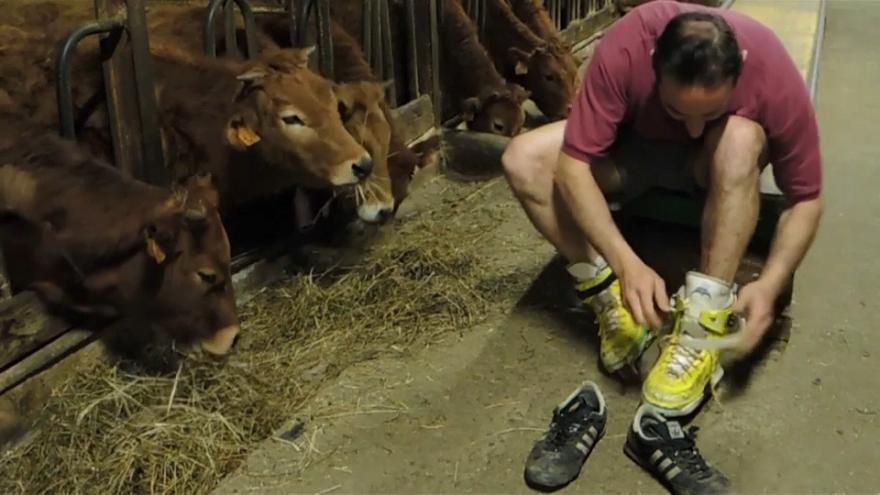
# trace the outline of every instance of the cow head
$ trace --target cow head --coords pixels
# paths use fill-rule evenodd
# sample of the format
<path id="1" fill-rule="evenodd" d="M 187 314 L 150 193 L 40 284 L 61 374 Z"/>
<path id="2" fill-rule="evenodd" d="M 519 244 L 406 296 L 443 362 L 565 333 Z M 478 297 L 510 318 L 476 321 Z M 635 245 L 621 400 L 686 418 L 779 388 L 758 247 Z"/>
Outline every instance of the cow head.
<path id="1" fill-rule="evenodd" d="M 215 355 L 225 355 L 232 347 L 240 330 L 231 278 L 231 252 L 227 236 L 219 215 L 218 194 L 208 173 L 178 181 L 170 198 L 159 206 L 147 224 L 142 227 L 142 244 L 139 250 L 117 263 L 90 272 L 80 281 L 83 292 L 89 295 L 86 305 L 54 300 L 50 285 L 44 284 L 35 287 L 48 301 L 80 311 L 95 312 L 94 308 L 113 307 L 117 314 L 133 317 L 155 327 L 177 340 L 199 342 L 204 350 Z"/>
<path id="2" fill-rule="evenodd" d="M 575 92 L 574 83 L 570 73 L 547 46 L 540 46 L 528 52 L 516 47 L 509 48 L 509 53 L 517 79 L 531 94 L 531 98 L 542 112 L 551 119 L 564 119 L 568 114 L 570 104 Z"/>
<path id="3" fill-rule="evenodd" d="M 238 76 L 241 86 L 235 98 L 233 113 L 226 127 L 226 139 L 233 148 L 240 150 L 256 148 L 266 162 L 289 171 L 301 185 L 319 188 L 355 185 L 368 178 L 372 172 L 373 165 L 369 155 L 345 129 L 339 115 L 332 83 L 308 69 L 308 57 L 314 47 L 303 49 L 280 49 L 268 50 L 253 64 Z"/>
<path id="4" fill-rule="evenodd" d="M 150 305 L 157 315 L 156 324 L 173 337 L 185 340 L 198 340 L 205 351 L 217 355 L 224 355 L 232 348 L 240 329 L 231 277 L 231 249 L 219 212 L 219 197 L 209 174 L 199 174 L 180 182 L 175 188 L 176 194 L 184 194 L 186 199 L 179 218 L 179 230 L 172 243 L 165 243 L 165 247 L 151 237 L 152 227 L 146 231 L 146 251 L 151 261 L 164 267 L 162 281 Z"/>
<path id="5" fill-rule="evenodd" d="M 492 89 L 486 90 L 477 97 L 471 97 L 462 102 L 462 116 L 467 125 L 468 129 L 480 132 L 484 132 L 508 136 L 513 136 L 519 133 L 525 121 L 525 114 L 522 108 L 522 103 L 529 97 L 529 93 L 517 84 L 509 84 L 503 89 Z"/>
<path id="6" fill-rule="evenodd" d="M 367 180 L 357 186 L 355 190 L 358 216 L 365 222 L 373 223 L 385 221 L 393 215 L 395 205 L 388 165 L 390 143 L 392 129 L 383 110 L 385 89 L 389 83 L 381 84 L 369 82 L 355 82 L 336 85 L 335 90 L 338 101 L 338 110 L 346 129 L 367 151 L 371 156 L 373 165 L 373 173 Z"/>

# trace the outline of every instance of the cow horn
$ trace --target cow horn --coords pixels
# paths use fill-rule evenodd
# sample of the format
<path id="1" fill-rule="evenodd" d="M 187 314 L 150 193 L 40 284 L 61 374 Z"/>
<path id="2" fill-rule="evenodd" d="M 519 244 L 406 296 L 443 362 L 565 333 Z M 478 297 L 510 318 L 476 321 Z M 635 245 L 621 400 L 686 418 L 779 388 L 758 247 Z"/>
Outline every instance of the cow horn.
<path id="1" fill-rule="evenodd" d="M 264 78 L 266 74 L 263 70 L 259 69 L 253 69 L 238 76 L 237 75 L 237 80 L 244 82 L 256 82 Z"/>

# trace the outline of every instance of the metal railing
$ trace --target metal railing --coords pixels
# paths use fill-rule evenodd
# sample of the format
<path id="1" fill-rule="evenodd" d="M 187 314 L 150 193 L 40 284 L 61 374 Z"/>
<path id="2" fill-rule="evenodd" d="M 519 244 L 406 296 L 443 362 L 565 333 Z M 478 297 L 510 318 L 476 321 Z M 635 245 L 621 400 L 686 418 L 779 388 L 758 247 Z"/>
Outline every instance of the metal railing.
<path id="1" fill-rule="evenodd" d="M 102 99 L 107 103 L 114 160 L 122 171 L 138 179 L 155 184 L 166 184 L 169 177 L 165 168 L 156 106 L 152 67 L 147 34 L 144 0 L 94 0 L 98 19 L 77 28 L 60 43 L 56 61 L 56 91 L 60 134 L 67 138 L 76 138 L 77 122 L 84 122 Z M 72 63 L 76 48 L 83 39 L 95 35 L 100 36 L 100 55 L 104 70 L 104 91 L 93 96 L 78 115 L 72 97 Z"/>
<path id="2" fill-rule="evenodd" d="M 245 41 L 245 58 L 254 58 L 257 53 L 257 46 L 255 36 L 256 29 L 253 10 L 248 0 L 210 0 L 207 10 L 203 33 L 204 37 L 204 49 L 206 54 L 210 56 L 216 56 L 216 36 L 215 27 L 217 15 L 223 10 L 224 18 L 225 47 L 228 55 L 236 55 L 238 51 L 235 18 L 235 6 L 239 10 L 244 21 Z"/>
<path id="3" fill-rule="evenodd" d="M 603 10 L 613 5 L 613 0 L 546 0 L 545 5 L 551 17 L 555 22 L 557 29 L 561 30 L 566 28 L 573 21 L 590 17 Z"/>

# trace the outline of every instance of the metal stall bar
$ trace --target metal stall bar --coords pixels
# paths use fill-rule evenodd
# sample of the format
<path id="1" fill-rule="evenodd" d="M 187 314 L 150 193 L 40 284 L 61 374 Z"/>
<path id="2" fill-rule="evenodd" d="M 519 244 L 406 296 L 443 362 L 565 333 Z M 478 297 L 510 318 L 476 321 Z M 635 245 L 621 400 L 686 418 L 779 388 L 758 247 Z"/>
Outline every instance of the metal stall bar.
<path id="1" fill-rule="evenodd" d="M 364 0 L 363 19 L 363 38 L 361 42 L 366 58 L 374 73 L 380 80 L 385 81 L 394 79 L 394 63 L 391 33 L 390 8 L 387 0 Z M 392 84 L 388 89 L 386 94 L 387 100 L 397 105 L 396 86 Z"/>
<path id="2" fill-rule="evenodd" d="M 406 30 L 409 64 L 409 74 L 408 81 L 410 91 L 414 99 L 425 94 L 431 95 L 435 123 L 438 127 L 441 121 L 442 93 L 439 81 L 439 32 L 440 0 L 406 0 Z"/>
<path id="3" fill-rule="evenodd" d="M 76 121 L 71 84 L 71 66 L 77 44 L 88 36 L 100 35 L 100 50 L 104 73 L 104 89 L 108 110 L 114 158 L 117 166 L 125 173 L 150 183 L 163 184 L 168 181 L 164 164 L 154 92 L 152 69 L 147 37 L 144 0 L 95 0 L 96 21 L 77 28 L 60 44 L 56 60 L 56 93 L 58 108 L 60 134 L 67 138 L 76 138 L 77 121 L 84 123 L 101 98 L 100 94 L 91 98 Z"/>
<path id="4" fill-rule="evenodd" d="M 258 49 L 255 35 L 256 31 L 253 10 L 248 0 L 209 0 L 204 28 L 204 52 L 210 56 L 216 56 L 216 18 L 222 8 L 224 12 L 225 44 L 227 55 L 236 57 L 238 50 L 236 40 L 237 38 L 234 17 L 233 3 L 237 6 L 242 16 L 245 26 L 245 57 L 249 59 L 256 57 Z"/>
<path id="5" fill-rule="evenodd" d="M 302 47 L 317 44 L 319 65 L 321 73 L 329 79 L 333 79 L 333 47 L 330 29 L 330 17 L 329 0 L 297 0 L 295 17 L 296 23 L 296 41 L 295 46 Z M 309 24 L 314 13 L 316 43 L 312 41 L 309 28 Z"/>
<path id="6" fill-rule="evenodd" d="M 466 0 L 465 5 L 465 9 L 469 16 L 474 22 L 477 27 L 479 39 L 483 40 L 485 38 L 486 22 L 486 0 Z"/>
<path id="7" fill-rule="evenodd" d="M 75 111 L 72 93 L 71 74 L 71 67 L 77 45 L 88 36 L 110 33 L 117 39 L 121 37 L 124 26 L 124 19 L 108 19 L 91 22 L 76 29 L 62 41 L 56 60 L 55 74 L 56 78 L 56 93 L 59 121 L 59 131 L 61 136 L 72 139 L 76 137 Z M 102 42 L 102 52 L 104 46 Z"/>

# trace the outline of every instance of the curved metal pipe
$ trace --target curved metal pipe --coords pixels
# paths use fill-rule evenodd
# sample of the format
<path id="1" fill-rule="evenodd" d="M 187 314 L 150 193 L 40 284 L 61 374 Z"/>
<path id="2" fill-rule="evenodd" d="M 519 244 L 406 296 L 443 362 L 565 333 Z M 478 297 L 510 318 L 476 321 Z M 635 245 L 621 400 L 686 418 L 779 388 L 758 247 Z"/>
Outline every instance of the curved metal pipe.
<path id="1" fill-rule="evenodd" d="M 75 125 L 74 108 L 71 84 L 71 65 L 78 43 L 88 36 L 121 31 L 125 25 L 122 19 L 108 19 L 88 23 L 76 29 L 62 41 L 56 61 L 56 95 L 57 99 L 60 133 L 63 138 L 75 138 Z"/>

